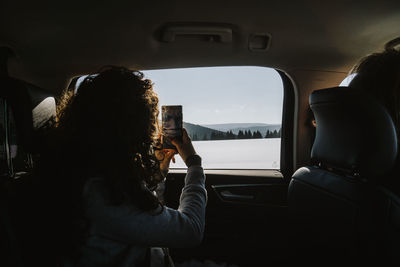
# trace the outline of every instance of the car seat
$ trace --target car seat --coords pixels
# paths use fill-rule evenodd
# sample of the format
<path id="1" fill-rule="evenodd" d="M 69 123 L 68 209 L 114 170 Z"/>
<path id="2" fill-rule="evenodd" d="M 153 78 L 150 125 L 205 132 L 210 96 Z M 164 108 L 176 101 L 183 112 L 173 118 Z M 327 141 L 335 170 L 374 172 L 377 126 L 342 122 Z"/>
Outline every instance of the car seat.
<path id="1" fill-rule="evenodd" d="M 0 81 L 0 129 L 1 142 L 0 161 L 1 166 L 0 185 L 1 196 L 0 215 L 0 221 L 2 228 L 0 240 L 2 253 L 5 257 L 0 258 L 0 266 L 28 266 L 38 263 L 42 266 L 46 264 L 43 258 L 43 253 L 38 253 L 43 235 L 41 231 L 41 208 L 36 201 L 38 194 L 35 190 L 35 178 L 33 174 L 34 165 L 44 143 L 46 128 L 54 122 L 56 113 L 55 98 L 49 93 L 28 83 L 8 77 L 3 77 Z"/>
<path id="2" fill-rule="evenodd" d="M 288 194 L 289 213 L 292 225 L 291 229 L 292 247 L 297 259 L 310 263 L 326 265 L 330 263 L 370 262 L 376 259 L 379 231 L 378 222 L 381 209 L 378 191 L 380 180 L 389 173 L 395 162 L 397 155 L 397 135 L 392 119 L 384 107 L 364 93 L 344 87 L 336 87 L 315 91 L 311 94 L 309 100 L 311 109 L 314 113 L 317 125 L 315 141 L 312 148 L 311 157 L 313 165 L 300 168 L 293 175 L 289 185 Z"/>

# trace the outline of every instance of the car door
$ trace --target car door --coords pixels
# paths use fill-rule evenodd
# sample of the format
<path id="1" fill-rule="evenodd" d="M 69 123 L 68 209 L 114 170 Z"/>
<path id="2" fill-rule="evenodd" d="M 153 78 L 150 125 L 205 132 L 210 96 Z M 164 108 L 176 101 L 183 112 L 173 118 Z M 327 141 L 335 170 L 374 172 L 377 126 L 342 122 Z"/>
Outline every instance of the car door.
<path id="1" fill-rule="evenodd" d="M 208 259 L 217 262 L 223 262 L 241 265 L 268 263 L 282 263 L 286 247 L 288 243 L 287 206 L 286 196 L 288 184 L 279 171 L 272 170 L 254 171 L 206 171 L 206 187 L 208 194 L 204 240 L 199 247 L 184 249 L 172 249 L 172 255 L 177 262 L 189 260 L 194 258 L 203 261 Z M 179 196 L 184 183 L 185 172 L 171 172 L 168 177 L 166 185 L 166 205 L 177 209 L 179 203 Z"/>

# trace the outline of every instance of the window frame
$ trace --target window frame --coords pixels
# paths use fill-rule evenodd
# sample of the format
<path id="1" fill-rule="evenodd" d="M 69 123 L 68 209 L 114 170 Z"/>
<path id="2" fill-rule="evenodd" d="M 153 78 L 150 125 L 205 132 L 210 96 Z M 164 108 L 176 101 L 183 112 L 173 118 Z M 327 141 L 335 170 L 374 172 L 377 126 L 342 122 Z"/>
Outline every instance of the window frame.
<path id="1" fill-rule="evenodd" d="M 295 138 L 294 133 L 296 128 L 295 125 L 295 119 L 296 103 L 295 88 L 292 79 L 284 72 L 278 69 L 272 68 L 278 73 L 281 78 L 283 89 L 282 117 L 281 124 L 280 164 L 280 169 L 231 169 L 206 169 L 206 173 L 228 174 L 232 175 L 236 174 L 242 176 L 264 176 L 269 177 L 274 176 L 289 181 L 293 173 L 295 168 L 294 164 L 295 160 Z M 73 77 L 68 87 L 68 90 L 76 90 L 76 84 L 79 78 L 87 75 L 81 75 L 76 77 Z M 186 168 L 171 168 L 170 173 L 179 173 L 186 170 Z M 271 68 L 272 67 L 257 65 L 251 66 L 253 67 Z M 238 64 L 224 67 L 240 67 Z M 156 69 L 140 70 L 141 71 L 157 70 Z M 189 67 L 180 67 L 184 69 Z M 282 175 L 277 175 L 278 172 Z M 201 67 L 207 67 L 206 65 Z M 213 65 L 208 67 L 214 67 Z"/>

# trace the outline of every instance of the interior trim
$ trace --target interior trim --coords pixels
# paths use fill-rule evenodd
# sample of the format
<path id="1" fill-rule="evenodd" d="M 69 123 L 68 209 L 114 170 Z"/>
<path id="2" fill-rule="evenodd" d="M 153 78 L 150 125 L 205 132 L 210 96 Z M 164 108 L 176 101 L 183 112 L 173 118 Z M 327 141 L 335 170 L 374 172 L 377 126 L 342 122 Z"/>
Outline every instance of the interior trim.
<path id="1" fill-rule="evenodd" d="M 298 95 L 296 90 L 294 84 L 293 80 L 284 71 L 277 70 L 282 79 L 284 94 L 282 116 L 282 124 L 281 147 L 281 158 L 280 163 L 283 176 L 289 181 L 294 172 L 296 164 L 296 147 L 297 125 L 298 103 Z"/>
<path id="2" fill-rule="evenodd" d="M 243 176 L 262 177 L 275 178 L 282 179 L 284 178 L 283 174 L 278 170 L 258 170 L 252 169 L 254 170 L 246 169 L 204 169 L 205 174 L 214 175 L 220 175 L 239 176 Z M 170 168 L 169 173 L 186 173 L 188 169 L 181 169 L 171 169 Z"/>

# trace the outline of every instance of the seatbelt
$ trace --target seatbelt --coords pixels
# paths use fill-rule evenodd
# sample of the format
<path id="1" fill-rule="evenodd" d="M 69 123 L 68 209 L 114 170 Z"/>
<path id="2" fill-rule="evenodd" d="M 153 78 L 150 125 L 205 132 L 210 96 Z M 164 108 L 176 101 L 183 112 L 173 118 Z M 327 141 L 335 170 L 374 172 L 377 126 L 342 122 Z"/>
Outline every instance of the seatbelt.
<path id="1" fill-rule="evenodd" d="M 1 133 L 5 140 L 3 140 L 4 144 L 4 148 L 2 148 L 5 158 L 8 170 L 4 173 L 0 173 L 1 176 L 8 172 L 8 176 L 13 177 L 14 174 L 13 171 L 10 147 L 9 139 L 10 141 L 10 132 L 9 125 L 10 121 L 8 104 L 5 98 L 1 98 L 0 101 L 0 123 L 3 125 L 2 130 L 5 132 Z M 6 82 L 9 77 L 8 70 L 8 59 L 15 54 L 13 52 L 9 47 L 0 47 L 0 86 L 0 90 L 6 90 L 6 88 L 1 88 L 2 87 L 6 86 Z M 4 97 L 1 93 L 0 97 Z"/>
<path id="2" fill-rule="evenodd" d="M 11 154 L 10 143 L 10 127 L 9 129 L 10 123 L 10 115 L 7 101 L 3 99 L 2 107 L 3 109 L 3 122 L 5 134 L 4 135 L 5 138 L 4 142 L 6 159 L 8 171 L 8 176 L 10 177 L 14 177 L 14 171 L 12 158 Z"/>

